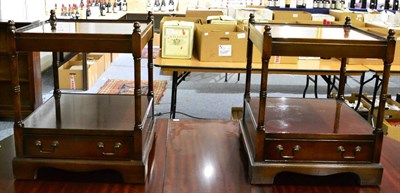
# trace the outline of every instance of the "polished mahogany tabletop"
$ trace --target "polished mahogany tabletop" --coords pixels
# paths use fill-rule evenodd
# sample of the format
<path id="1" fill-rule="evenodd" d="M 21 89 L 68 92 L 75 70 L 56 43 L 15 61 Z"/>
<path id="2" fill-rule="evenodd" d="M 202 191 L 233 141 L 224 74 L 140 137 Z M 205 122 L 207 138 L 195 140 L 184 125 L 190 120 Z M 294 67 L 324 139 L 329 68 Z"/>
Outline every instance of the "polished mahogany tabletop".
<path id="1" fill-rule="evenodd" d="M 117 130 L 126 131 L 132 131 L 135 120 L 134 112 L 135 110 L 135 100 L 133 95 L 116 95 L 104 94 L 100 95 L 90 94 L 86 94 L 62 93 L 59 99 L 52 97 L 45 103 L 39 107 L 36 111 L 24 120 L 24 128 L 51 129 L 58 129 L 63 128 L 58 132 L 66 132 L 71 135 L 72 130 L 88 130 L 89 134 L 93 130 L 103 130 L 103 132 L 110 131 L 114 134 Z M 143 96 L 141 101 L 143 107 L 147 107 L 149 103 L 147 96 Z M 141 108 L 142 112 L 141 111 L 142 117 L 146 115 L 147 108 Z M 32 130 L 28 129 L 27 132 L 34 132 L 37 130 Z"/>
<path id="2" fill-rule="evenodd" d="M 158 119 L 155 126 L 156 138 L 154 153 L 154 162 L 150 165 L 152 171 L 144 185 L 138 184 L 124 184 L 119 182 L 119 176 L 111 171 L 105 171 L 81 173 L 76 174 L 48 169 L 41 170 L 38 175 L 39 179 L 35 181 L 13 180 L 11 162 L 14 155 L 13 137 L 9 137 L 0 142 L 0 193 L 23 193 L 30 192 L 34 193 L 59 192 L 67 193 L 72 192 L 122 192 L 137 193 L 141 192 L 170 193 L 257 193 L 287 193 L 291 192 L 302 193 L 325 193 L 329 192 L 336 193 L 395 193 L 400 192 L 400 155 L 400 143 L 389 138 L 384 138 L 381 162 L 384 168 L 384 173 L 381 186 L 357 186 L 352 175 L 347 174 L 330 176 L 317 177 L 295 174 L 284 174 L 278 175 L 274 185 L 264 185 L 260 186 L 250 185 L 247 181 L 246 165 L 240 140 L 239 122 L 234 120 L 193 120 L 189 119 L 179 120 Z"/>
<path id="3" fill-rule="evenodd" d="M 382 39 L 375 36 L 367 35 L 361 31 L 350 28 L 348 32 L 343 31 L 343 26 L 337 25 L 328 26 L 324 25 L 303 25 L 273 24 L 269 24 L 271 27 L 271 34 L 273 38 L 300 38 L 318 40 L 318 39 L 327 40 L 360 40 L 377 41 Z M 260 33 L 264 33 L 264 25 L 256 25 L 255 27 Z"/>
<path id="4" fill-rule="evenodd" d="M 265 118 L 265 127 L 267 133 L 306 133 L 311 134 L 316 133 L 321 134 L 344 135 L 370 135 L 373 131 L 373 127 L 355 111 L 342 101 L 331 99 L 313 99 L 309 98 L 305 99 L 301 98 L 269 97 L 267 99 Z M 250 103 L 254 115 L 256 118 L 258 114 L 259 98 L 251 98 Z"/>
<path id="5" fill-rule="evenodd" d="M 56 30 L 52 30 L 50 23 L 47 22 L 34 28 L 28 30 L 24 30 L 18 31 L 26 34 L 41 33 L 45 34 L 47 33 L 51 34 L 56 33 L 80 34 L 92 34 L 96 35 L 101 34 L 116 34 L 120 35 L 124 34 L 127 35 L 131 35 L 133 31 L 133 22 L 95 22 L 97 23 L 91 22 L 68 22 L 62 21 L 64 22 L 57 22 Z M 146 23 L 140 23 L 140 28 L 142 32 L 147 28 L 148 24 Z"/>

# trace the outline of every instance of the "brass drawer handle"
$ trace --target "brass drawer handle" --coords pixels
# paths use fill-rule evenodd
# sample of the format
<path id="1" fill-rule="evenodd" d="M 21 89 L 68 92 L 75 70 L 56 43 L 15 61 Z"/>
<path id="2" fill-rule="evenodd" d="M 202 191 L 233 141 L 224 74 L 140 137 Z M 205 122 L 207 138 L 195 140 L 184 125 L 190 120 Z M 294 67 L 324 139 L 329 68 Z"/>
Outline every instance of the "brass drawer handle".
<path id="1" fill-rule="evenodd" d="M 53 141 L 51 144 L 51 149 L 47 150 L 44 150 L 43 145 L 42 147 L 42 142 L 40 140 L 36 140 L 35 142 L 35 146 L 38 147 L 40 153 L 47 154 L 49 154 L 54 153 L 59 144 L 59 142 L 57 141 Z"/>
<path id="2" fill-rule="evenodd" d="M 279 145 L 276 146 L 276 149 L 281 152 L 280 153 L 281 158 L 286 159 L 293 159 L 295 158 L 295 154 L 299 152 L 301 148 L 300 145 L 295 145 L 293 149 L 292 150 L 292 154 L 294 155 L 283 155 L 284 151 L 284 147 L 283 146 L 279 144 Z"/>
<path id="3" fill-rule="evenodd" d="M 354 159 L 356 158 L 356 154 L 360 152 L 361 152 L 361 148 L 362 149 L 360 146 L 356 146 L 354 149 L 354 156 L 346 156 L 344 155 L 346 151 L 346 150 L 343 146 L 339 146 L 337 149 L 339 153 L 340 152 L 343 159 Z"/>
<path id="4" fill-rule="evenodd" d="M 112 156 L 116 154 L 119 148 L 120 149 L 122 145 L 120 142 L 115 143 L 114 148 L 114 152 L 104 152 L 104 147 L 105 147 L 103 142 L 99 142 L 97 145 L 99 146 L 97 147 L 103 151 L 102 154 L 108 156 Z"/>

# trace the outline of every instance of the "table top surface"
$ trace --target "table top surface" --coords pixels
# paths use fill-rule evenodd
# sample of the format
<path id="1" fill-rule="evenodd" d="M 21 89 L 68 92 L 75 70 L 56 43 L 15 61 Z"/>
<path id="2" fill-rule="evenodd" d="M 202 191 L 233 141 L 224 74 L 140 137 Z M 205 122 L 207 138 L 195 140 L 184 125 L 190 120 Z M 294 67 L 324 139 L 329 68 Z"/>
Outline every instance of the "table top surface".
<path id="1" fill-rule="evenodd" d="M 272 38 L 286 38 L 284 39 L 296 38 L 300 39 L 301 38 L 307 39 L 322 40 L 353 40 L 376 41 L 381 41 L 386 39 L 377 36 L 373 36 L 362 32 L 353 28 L 349 28 L 347 33 L 342 26 L 333 26 L 311 25 L 301 25 L 279 24 L 268 24 L 271 28 L 271 34 Z M 255 28 L 259 33 L 264 33 L 264 25 L 256 25 Z"/>
<path id="2" fill-rule="evenodd" d="M 113 176 L 109 173 L 72 174 L 60 171 L 53 171 L 41 172 L 37 181 L 13 180 L 11 162 L 15 154 L 14 149 L 13 138 L 9 137 L 0 142 L 1 147 L 0 168 L 0 183 L 1 191 L 5 193 L 22 193 L 29 192 L 33 193 L 60 192 L 109 192 L 113 193 L 120 192 L 163 192 L 170 193 L 174 192 L 187 193 L 196 192 L 209 193 L 222 192 L 241 193 L 245 192 L 270 193 L 288 193 L 292 192 L 301 193 L 322 193 L 326 192 L 345 193 L 387 193 L 400 191 L 400 158 L 398 153 L 400 149 L 400 143 L 389 138 L 384 138 L 381 160 L 384 170 L 381 186 L 359 186 L 353 184 L 354 180 L 351 176 L 345 175 L 321 176 L 317 177 L 313 176 L 289 174 L 278 175 L 275 185 L 252 185 L 247 182 L 247 170 L 244 162 L 245 158 L 241 153 L 241 147 L 239 125 L 238 121 L 226 120 L 193 120 L 187 119 L 179 120 L 158 119 L 155 126 L 155 152 L 150 177 L 145 184 L 124 184 L 112 182 Z M 93 182 L 89 178 L 97 178 L 101 182 Z"/>
<path id="3" fill-rule="evenodd" d="M 32 29 L 24 30 L 18 30 L 16 31 L 25 34 L 49 34 L 47 33 L 54 34 L 94 34 L 98 35 L 98 34 L 121 35 L 131 35 L 134 29 L 133 22 L 85 22 L 63 21 L 57 21 L 56 30 L 52 30 L 50 23 L 44 23 Z M 142 32 L 148 27 L 148 23 L 140 23 L 140 28 Z"/>

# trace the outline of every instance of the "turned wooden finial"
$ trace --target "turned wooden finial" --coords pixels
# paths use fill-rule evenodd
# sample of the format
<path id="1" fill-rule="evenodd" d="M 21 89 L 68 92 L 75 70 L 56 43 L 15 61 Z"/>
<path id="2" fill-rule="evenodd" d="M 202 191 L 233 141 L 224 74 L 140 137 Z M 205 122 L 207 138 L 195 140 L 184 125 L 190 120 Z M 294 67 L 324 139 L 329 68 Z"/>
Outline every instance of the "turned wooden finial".
<path id="1" fill-rule="evenodd" d="M 140 33 L 141 31 L 139 22 L 135 22 L 134 25 L 134 30 L 132 30 L 136 33 Z"/>
<path id="2" fill-rule="evenodd" d="M 269 25 L 265 25 L 264 28 L 265 31 L 263 32 L 269 35 L 270 37 L 271 33 L 271 27 Z"/>
<path id="3" fill-rule="evenodd" d="M 250 16 L 249 21 L 250 24 L 255 24 L 255 17 L 253 13 L 250 13 L 249 18 Z"/>
<path id="4" fill-rule="evenodd" d="M 351 27 L 351 18 L 348 16 L 346 16 L 345 20 L 344 27 Z"/>
<path id="5" fill-rule="evenodd" d="M 57 26 L 56 20 L 57 20 L 55 12 L 55 10 L 51 10 L 50 12 L 50 16 L 49 21 L 51 26 L 51 30 L 56 30 L 56 24 Z"/>
<path id="6" fill-rule="evenodd" d="M 12 31 L 14 33 L 16 29 L 14 20 L 10 20 L 9 19 L 8 24 L 10 31 Z"/>
<path id="7" fill-rule="evenodd" d="M 150 11 L 148 11 L 148 15 L 147 19 L 150 23 L 150 21 L 154 21 L 154 16 L 152 12 Z"/>
<path id="8" fill-rule="evenodd" d="M 388 31 L 388 34 L 387 39 L 390 40 L 395 40 L 395 30 L 391 29 Z"/>

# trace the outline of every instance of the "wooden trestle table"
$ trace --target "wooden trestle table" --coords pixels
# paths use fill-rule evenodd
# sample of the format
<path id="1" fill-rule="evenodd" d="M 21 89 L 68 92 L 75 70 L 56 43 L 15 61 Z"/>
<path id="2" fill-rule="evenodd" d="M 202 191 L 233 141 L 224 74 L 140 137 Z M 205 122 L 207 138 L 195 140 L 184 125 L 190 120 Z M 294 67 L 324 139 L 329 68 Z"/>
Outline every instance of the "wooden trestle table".
<path id="1" fill-rule="evenodd" d="M 224 73 L 244 73 L 246 70 L 246 62 L 200 62 L 194 54 L 191 59 L 178 59 L 162 58 L 158 55 L 154 62 L 156 66 L 161 68 L 162 73 L 172 72 L 172 83 L 171 106 L 170 118 L 175 118 L 177 101 L 177 94 L 178 86 L 190 72 L 201 72 Z M 295 64 L 290 64 L 278 63 L 270 64 L 269 73 L 272 74 L 283 74 L 306 75 L 318 75 L 322 76 L 327 84 L 328 89 L 334 86 L 335 83 L 331 77 L 331 75 L 339 75 L 340 71 L 340 61 L 336 59 L 301 59 Z M 365 72 L 369 69 L 362 65 L 349 65 L 346 74 L 350 76 L 360 76 Z M 261 63 L 256 61 L 255 62 L 252 67 L 253 73 L 261 73 Z M 317 83 L 315 83 L 314 91 L 316 96 L 316 91 Z M 306 92 L 308 83 L 302 95 Z"/>

